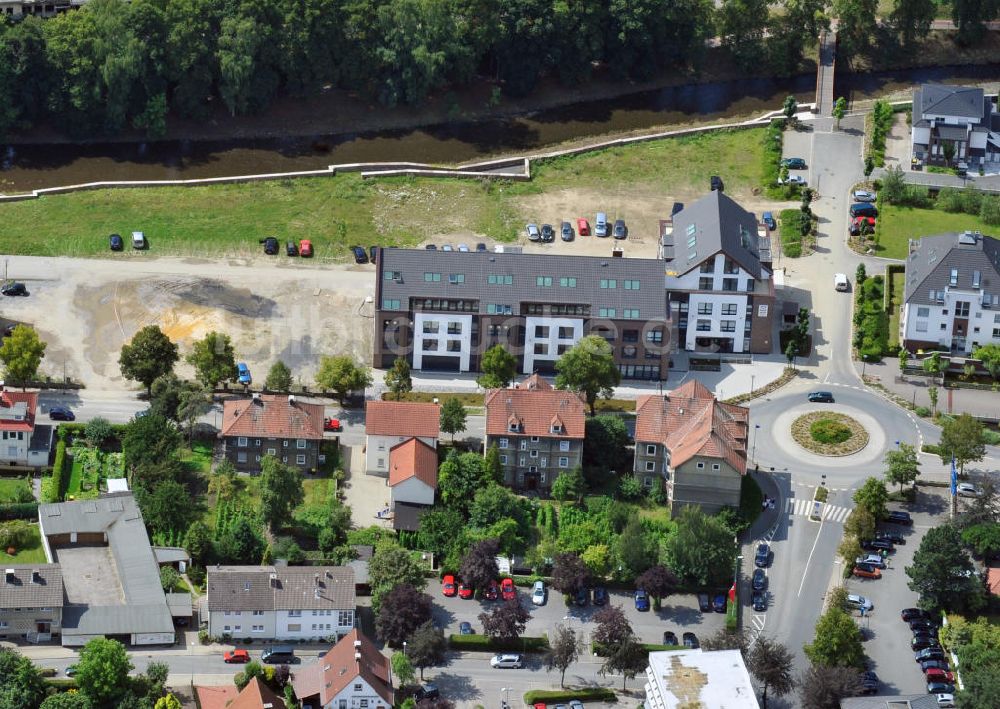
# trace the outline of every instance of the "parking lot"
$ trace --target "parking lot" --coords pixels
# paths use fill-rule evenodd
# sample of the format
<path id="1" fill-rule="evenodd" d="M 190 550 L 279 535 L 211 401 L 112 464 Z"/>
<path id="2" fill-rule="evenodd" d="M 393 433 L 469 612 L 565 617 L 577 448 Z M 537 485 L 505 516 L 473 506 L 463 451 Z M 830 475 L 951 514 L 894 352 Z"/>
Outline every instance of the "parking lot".
<path id="1" fill-rule="evenodd" d="M 819 187 L 812 182 L 812 157 L 811 153 L 812 147 L 812 128 L 802 128 L 798 130 L 788 129 L 784 132 L 782 158 L 803 158 L 806 163 L 806 169 L 797 169 L 788 171 L 790 175 L 798 175 L 805 179 L 807 185 L 815 189 Z"/>

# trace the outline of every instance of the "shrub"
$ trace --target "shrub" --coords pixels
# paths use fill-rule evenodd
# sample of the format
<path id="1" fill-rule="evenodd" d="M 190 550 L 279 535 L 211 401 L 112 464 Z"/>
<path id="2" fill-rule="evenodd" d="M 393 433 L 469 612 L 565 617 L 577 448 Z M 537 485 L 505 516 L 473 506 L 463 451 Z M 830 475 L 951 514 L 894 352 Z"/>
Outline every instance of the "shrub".
<path id="1" fill-rule="evenodd" d="M 1000 197 L 992 196 L 983 196 L 980 211 L 980 218 L 986 223 L 992 225 L 1000 225 Z"/>
<path id="2" fill-rule="evenodd" d="M 921 451 L 928 454 L 935 455 L 940 455 L 941 449 L 939 445 L 935 444 L 923 444 L 921 447 Z"/>
<path id="3" fill-rule="evenodd" d="M 567 702 L 574 699 L 582 701 L 595 701 L 613 703 L 618 700 L 613 689 L 605 687 L 590 687 L 588 688 L 572 690 L 568 689 L 558 690 L 531 690 L 525 693 L 523 697 L 525 703 L 529 705 L 542 702 L 552 703 L 557 702 Z"/>
<path id="4" fill-rule="evenodd" d="M 66 443 L 64 439 L 61 439 L 57 442 L 52 474 L 52 480 L 48 490 L 49 497 L 45 498 L 45 502 L 58 502 L 62 500 L 68 484 L 68 477 L 66 474 Z"/>
<path id="5" fill-rule="evenodd" d="M 932 412 L 930 408 L 923 406 L 917 406 L 914 410 L 917 416 L 923 417 L 927 417 L 931 416 Z"/>
<path id="6" fill-rule="evenodd" d="M 942 188 L 939 193 L 935 204 L 935 208 L 942 211 L 954 213 L 959 213 L 964 211 L 964 207 L 962 197 L 962 191 L 957 188 Z"/>
<path id="7" fill-rule="evenodd" d="M 827 487 L 820 485 L 815 491 L 814 500 L 821 502 L 826 502 L 829 496 L 829 490 Z"/>
<path id="8" fill-rule="evenodd" d="M 38 502 L 24 502 L 22 503 L 10 503 L 0 504 L 0 521 L 15 520 L 30 520 L 37 519 L 38 515 Z"/>
<path id="9" fill-rule="evenodd" d="M 849 439 L 851 435 L 851 429 L 841 422 L 831 419 L 821 419 L 812 423 L 810 427 L 810 434 L 813 439 L 821 443 L 830 444 L 836 444 L 841 443 Z"/>
<path id="10" fill-rule="evenodd" d="M 531 653 L 546 652 L 549 648 L 548 636 L 524 636 L 512 641 L 495 640 L 481 634 L 463 635 L 453 634 L 448 638 L 451 649 L 458 651 L 482 651 L 489 652 L 501 650 Z"/>
<path id="11" fill-rule="evenodd" d="M 872 129 L 869 144 L 868 154 L 872 159 L 873 164 L 878 167 L 884 166 L 886 139 L 892 125 L 894 117 L 893 107 L 886 101 L 877 99 L 872 110 Z"/>

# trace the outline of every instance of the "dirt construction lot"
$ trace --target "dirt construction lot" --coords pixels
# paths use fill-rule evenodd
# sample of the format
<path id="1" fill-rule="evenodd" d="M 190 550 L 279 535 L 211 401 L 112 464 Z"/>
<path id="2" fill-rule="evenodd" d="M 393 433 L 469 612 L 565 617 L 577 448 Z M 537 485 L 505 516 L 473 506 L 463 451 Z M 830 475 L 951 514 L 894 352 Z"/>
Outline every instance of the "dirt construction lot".
<path id="1" fill-rule="evenodd" d="M 8 277 L 24 282 L 30 293 L 29 297 L 3 299 L 2 323 L 23 322 L 33 325 L 48 345 L 41 372 L 60 379 L 64 374 L 82 381 L 89 389 L 119 389 L 131 384 L 122 380 L 117 363 L 121 347 L 141 326 L 156 324 L 179 345 L 182 358 L 190 350 L 192 342 L 214 329 L 231 336 L 238 360 L 247 362 L 255 379 L 262 381 L 274 360 L 282 359 L 303 382 L 311 382 L 321 355 L 345 353 L 369 360 L 373 304 L 365 300 L 374 294 L 373 266 L 307 266 L 297 261 L 294 268 L 274 259 L 211 261 L 195 259 L 160 259 L 129 262 L 63 258 L 12 257 L 7 259 Z M 190 367 L 182 361 L 178 365 L 179 374 L 191 375 Z"/>

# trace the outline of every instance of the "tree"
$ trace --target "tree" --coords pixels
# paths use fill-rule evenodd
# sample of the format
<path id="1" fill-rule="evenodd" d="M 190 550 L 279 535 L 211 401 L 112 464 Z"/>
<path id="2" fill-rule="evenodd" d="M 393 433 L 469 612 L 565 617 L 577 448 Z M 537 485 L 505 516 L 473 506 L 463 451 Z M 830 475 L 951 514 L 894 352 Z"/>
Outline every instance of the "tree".
<path id="1" fill-rule="evenodd" d="M 408 583 L 403 583 L 391 590 L 382 597 L 375 623 L 376 630 L 380 639 L 392 647 L 399 648 L 421 626 L 432 619 L 433 604 L 430 596 L 419 591 Z"/>
<path id="2" fill-rule="evenodd" d="M 596 626 L 592 634 L 592 640 L 597 644 L 608 647 L 622 644 L 627 638 L 633 636 L 633 630 L 624 612 L 620 606 L 606 605 L 592 616 Z"/>
<path id="3" fill-rule="evenodd" d="M 624 691 L 628 679 L 634 679 L 645 667 L 647 663 L 647 653 L 643 646 L 631 635 L 624 639 L 619 645 L 611 647 L 611 651 L 606 657 L 599 671 L 602 675 L 622 673 L 623 679 L 623 685 L 622 690 Z"/>
<path id="4" fill-rule="evenodd" d="M 420 591 L 426 587 L 426 581 L 422 569 L 413 558 L 410 552 L 391 541 L 385 541 L 376 545 L 375 552 L 369 564 L 369 576 L 372 593 L 372 607 L 377 612 L 379 604 L 383 595 L 392 589 L 403 584 L 409 584 Z"/>
<path id="5" fill-rule="evenodd" d="M 572 469 L 560 472 L 552 484 L 551 493 L 554 499 L 564 502 L 571 500 L 579 502 L 586 491 L 586 486 L 581 467 L 576 467 Z"/>
<path id="6" fill-rule="evenodd" d="M 121 438 L 126 461 L 135 468 L 140 467 L 145 464 L 159 462 L 173 457 L 181 441 L 181 437 L 175 426 L 160 415 L 152 413 L 145 416 L 135 418 L 126 425 Z"/>
<path id="7" fill-rule="evenodd" d="M 595 334 L 584 337 L 575 345 L 564 353 L 556 362 L 556 388 L 579 392 L 585 399 L 590 409 L 591 416 L 595 415 L 595 404 L 597 397 L 611 398 L 615 387 L 620 383 L 621 374 L 614 361 L 611 347 L 605 339 Z"/>
<path id="8" fill-rule="evenodd" d="M 597 475 L 593 475 L 592 482 L 604 482 L 603 477 L 610 471 L 623 471 L 631 469 L 631 459 L 627 448 L 630 442 L 628 430 L 622 417 L 612 414 L 603 414 L 586 419 L 585 434 L 583 456 L 584 469 L 596 471 Z"/>
<path id="9" fill-rule="evenodd" d="M 839 19 L 837 34 L 840 47 L 848 56 L 859 55 L 867 51 L 870 46 L 876 30 L 876 24 L 877 0 L 833 0 L 832 7 L 832 14 Z"/>
<path id="10" fill-rule="evenodd" d="M 993 343 L 975 348 L 973 352 L 973 357 L 980 360 L 993 379 L 1000 380 L 1000 345 Z"/>
<path id="11" fill-rule="evenodd" d="M 8 648 L 0 648 L 0 706 L 11 709 L 34 709 L 40 705 L 46 694 L 46 687 L 44 681 L 35 665 L 27 658 L 19 654 L 16 650 Z"/>
<path id="12" fill-rule="evenodd" d="M 652 565 L 656 559 L 656 552 L 654 543 L 648 537 L 641 521 L 635 517 L 631 517 L 616 541 L 615 555 L 622 574 L 627 578 L 639 575 Z"/>
<path id="13" fill-rule="evenodd" d="M 963 672 L 962 677 L 963 684 L 962 691 L 956 694 L 957 706 L 961 709 L 979 709 L 992 706 L 996 701 L 996 697 L 1000 695 L 1000 676 L 994 666 L 974 666 Z"/>
<path id="14" fill-rule="evenodd" d="M 901 375 L 904 375 L 908 366 L 910 355 L 909 351 L 901 347 L 898 353 L 898 364 Z"/>
<path id="15" fill-rule="evenodd" d="M 663 598 L 674 592 L 678 585 L 678 579 L 671 571 L 662 565 L 654 565 L 637 577 L 635 581 L 636 587 L 646 590 L 654 599 L 656 606 L 660 604 Z"/>
<path id="16" fill-rule="evenodd" d="M 689 583 L 702 587 L 728 585 L 727 581 L 731 576 L 736 554 L 732 533 L 719 519 L 705 515 L 699 507 L 685 506 L 678 515 L 676 532 L 667 539 L 665 552 L 670 567 L 676 574 Z"/>
<path id="17" fill-rule="evenodd" d="M 155 701 L 154 709 L 183 709 L 180 701 L 172 694 L 168 694 L 160 698 Z"/>
<path id="18" fill-rule="evenodd" d="M 997 5 L 995 0 L 951 0 L 951 17 L 958 29 L 956 39 L 957 43 L 963 46 L 974 45 L 982 39 L 985 29 L 984 21 L 988 20 L 995 16 Z"/>
<path id="19" fill-rule="evenodd" d="M 501 605 L 495 608 L 489 613 L 482 613 L 478 616 L 486 635 L 492 639 L 511 642 L 515 640 L 524 632 L 527 622 L 530 618 L 529 612 L 522 607 L 519 599 L 515 598 L 506 601 Z"/>
<path id="20" fill-rule="evenodd" d="M 399 401 L 404 393 L 409 393 L 412 389 L 412 382 L 410 366 L 406 359 L 402 357 L 397 357 L 394 361 L 392 368 L 386 371 L 384 378 L 385 385 L 394 396 L 395 400 Z"/>
<path id="21" fill-rule="evenodd" d="M 557 669 L 561 672 L 560 681 L 560 687 L 564 688 L 565 673 L 569 666 L 579 658 L 580 650 L 580 640 L 572 629 L 556 624 L 550 644 L 550 649 L 546 652 L 545 663 L 547 671 Z"/>
<path id="22" fill-rule="evenodd" d="M 788 342 L 784 352 L 789 366 L 794 367 L 794 361 L 798 353 L 798 346 L 793 338 L 788 341 Z"/>
<path id="23" fill-rule="evenodd" d="M 900 36 L 902 46 L 910 49 L 915 39 L 926 37 L 930 29 L 931 23 L 935 19 L 936 6 L 933 0 L 895 0 L 893 9 L 889 17 L 889 23 Z"/>
<path id="24" fill-rule="evenodd" d="M 815 627 L 815 636 L 813 642 L 804 646 L 803 651 L 814 665 L 843 666 L 859 668 L 863 666 L 864 660 L 861 632 L 854 620 L 841 607 L 831 606 L 819 618 Z"/>
<path id="25" fill-rule="evenodd" d="M 394 652 L 390 659 L 392 669 L 392 673 L 399 686 L 404 686 L 412 683 L 415 678 L 415 672 L 412 664 L 408 656 L 402 652 Z"/>
<path id="26" fill-rule="evenodd" d="M 148 325 L 139 330 L 129 343 L 123 345 L 120 353 L 119 364 L 122 375 L 127 379 L 140 382 L 146 387 L 147 395 L 151 394 L 153 382 L 158 378 L 172 373 L 175 363 L 179 360 L 178 347 L 155 325 Z"/>
<path id="27" fill-rule="evenodd" d="M 89 641 L 80 652 L 75 679 L 80 689 L 96 705 L 111 705 L 124 691 L 128 684 L 128 674 L 133 667 L 123 644 L 115 640 L 103 638 L 96 638 Z"/>
<path id="28" fill-rule="evenodd" d="M 260 490 L 261 494 L 260 509 L 265 523 L 272 529 L 277 529 L 291 518 L 291 511 L 304 500 L 304 492 L 301 475 L 296 468 L 282 463 L 273 455 L 266 455 L 263 459 L 261 465 Z"/>
<path id="29" fill-rule="evenodd" d="M 186 423 L 189 431 L 189 446 L 193 444 L 194 431 L 197 419 L 206 414 L 211 410 L 213 402 L 213 391 L 206 387 L 190 386 L 181 392 L 177 412 L 178 420 Z"/>
<path id="30" fill-rule="evenodd" d="M 928 389 L 928 394 L 930 402 L 932 405 L 932 410 L 936 417 L 937 412 L 938 398 L 938 388 L 935 386 L 930 386 Z"/>
<path id="31" fill-rule="evenodd" d="M 235 675 L 233 679 L 235 686 L 241 691 L 255 678 L 264 679 L 265 674 L 265 670 L 261 663 L 255 660 L 252 660 L 245 665 L 243 670 Z"/>
<path id="32" fill-rule="evenodd" d="M 798 681 L 801 702 L 804 709 L 839 709 L 842 699 L 860 694 L 861 687 L 861 672 L 853 667 L 830 666 L 818 664 L 814 662 Z"/>
<path id="33" fill-rule="evenodd" d="M 928 529 L 914 555 L 913 564 L 904 568 L 909 579 L 908 587 L 921 595 L 917 605 L 928 611 L 951 610 L 955 611 L 976 610 L 984 601 L 980 582 L 976 578 L 973 562 L 963 547 L 960 533 L 954 525 L 946 524 Z"/>
<path id="34" fill-rule="evenodd" d="M 463 580 L 474 588 L 485 588 L 496 579 L 499 573 L 496 557 L 498 552 L 499 544 L 498 539 L 484 539 L 471 545 L 462 560 L 459 572 Z"/>
<path id="35" fill-rule="evenodd" d="M 270 391 L 281 392 L 286 392 L 291 390 L 292 384 L 292 376 L 290 368 L 282 361 L 278 359 L 270 368 L 265 380 L 265 388 Z"/>
<path id="36" fill-rule="evenodd" d="M 592 576 L 601 577 L 605 576 L 611 571 L 611 551 L 608 545 L 604 544 L 595 544 L 589 546 L 581 553 L 580 557 L 589 570 Z"/>
<path id="37" fill-rule="evenodd" d="M 846 114 L 847 108 L 847 100 L 843 97 L 839 97 L 835 102 L 832 112 L 832 114 L 835 120 L 835 127 L 838 131 L 840 128 L 840 122 Z"/>
<path id="38" fill-rule="evenodd" d="M 194 561 L 204 564 L 207 557 L 211 549 L 212 537 L 207 525 L 200 521 L 195 521 L 189 526 L 184 538 L 183 545 Z"/>
<path id="39" fill-rule="evenodd" d="M 786 97 L 783 103 L 782 111 L 786 118 L 790 120 L 794 118 L 798 108 L 797 100 L 793 94 Z M 766 5 L 764 15 L 766 16 Z"/>
<path id="40" fill-rule="evenodd" d="M 177 587 L 181 579 L 180 573 L 174 568 L 168 565 L 160 568 L 160 579 L 163 590 L 167 593 L 173 592 Z"/>
<path id="41" fill-rule="evenodd" d="M 488 349 L 482 356 L 480 366 L 482 375 L 476 380 L 480 387 L 487 389 L 507 388 L 517 375 L 517 363 L 515 357 L 508 352 L 502 345 L 498 344 Z"/>
<path id="42" fill-rule="evenodd" d="M 964 465 L 969 462 L 977 462 L 983 460 L 986 451 L 983 425 L 969 414 L 964 413 L 955 418 L 943 420 L 939 445 L 941 462 L 948 465 L 953 457 L 957 464 L 959 474 L 964 475 Z"/>
<path id="43" fill-rule="evenodd" d="M 925 372 L 932 374 L 941 374 L 943 367 L 940 352 L 933 352 L 930 356 L 925 358 L 922 362 L 922 367 Z"/>
<path id="44" fill-rule="evenodd" d="M 241 516 L 236 521 L 231 523 L 219 539 L 219 551 L 225 562 L 237 564 L 259 564 L 264 547 L 264 542 L 249 520 Z"/>
<path id="45" fill-rule="evenodd" d="M 452 442 L 455 434 L 466 430 L 466 418 L 467 416 L 465 408 L 458 397 L 452 397 L 445 400 L 440 409 L 440 427 L 441 431 L 452 434 Z"/>
<path id="46" fill-rule="evenodd" d="M 191 383 L 180 380 L 175 373 L 170 372 L 156 378 L 152 384 L 149 396 L 150 402 L 150 413 L 156 414 L 172 421 L 178 421 L 177 411 L 180 404 L 181 394 L 190 387 Z"/>
<path id="47" fill-rule="evenodd" d="M 716 13 L 717 28 L 723 44 L 728 50 L 738 65 L 752 65 L 760 62 L 767 47 L 763 40 L 767 27 L 769 16 L 766 0 L 723 0 Z M 793 109 L 789 119 L 795 113 Z"/>
<path id="48" fill-rule="evenodd" d="M 186 361 L 195 368 L 197 379 L 207 388 L 213 390 L 221 382 L 235 381 L 237 375 L 236 368 L 235 353 L 229 336 L 214 331 L 206 334 L 204 338 L 195 342 L 191 351 L 186 357 Z"/>
<path id="49" fill-rule="evenodd" d="M 883 481 L 869 476 L 858 490 L 856 490 L 852 498 L 855 503 L 866 510 L 877 520 L 883 519 L 887 513 L 888 492 Z"/>
<path id="50" fill-rule="evenodd" d="M 885 476 L 888 482 L 899 485 L 901 492 L 903 485 L 912 484 L 919 475 L 919 464 L 916 451 L 912 445 L 901 443 L 898 450 L 889 450 L 885 456 L 886 469 Z"/>
<path id="51" fill-rule="evenodd" d="M 700 641 L 700 645 L 703 650 L 713 651 L 722 650 L 739 650 L 745 658 L 747 654 L 749 644 L 746 635 L 738 630 L 730 630 L 725 627 L 721 628 L 713 635 Z"/>
<path id="52" fill-rule="evenodd" d="M 794 659 L 787 647 L 762 635 L 757 638 L 747 657 L 747 668 L 763 687 L 762 706 L 766 709 L 769 688 L 778 697 L 788 694 L 794 688 L 795 682 L 792 674 Z"/>
<path id="53" fill-rule="evenodd" d="M 590 570 L 577 553 L 560 553 L 555 555 L 552 574 L 552 586 L 564 594 L 572 595 L 588 584 L 591 577 Z"/>
<path id="54" fill-rule="evenodd" d="M 414 667 L 418 669 L 420 674 L 420 680 L 423 681 L 423 672 L 425 668 L 437 666 L 445 662 L 448 645 L 442 630 L 434 625 L 433 621 L 427 621 L 416 630 L 408 641 L 407 653 Z"/>
<path id="55" fill-rule="evenodd" d="M 499 450 L 495 442 L 489 448 L 486 452 L 484 460 L 484 468 L 486 476 L 489 480 L 499 485 L 504 483 L 504 475 Z"/>
<path id="56" fill-rule="evenodd" d="M 114 436 L 114 430 L 112 424 L 106 419 L 102 417 L 96 417 L 87 423 L 84 430 L 84 434 L 89 442 L 97 448 L 103 448 L 106 443 Z"/>
<path id="57" fill-rule="evenodd" d="M 963 530 L 961 536 L 963 544 L 972 549 L 976 555 L 985 558 L 990 558 L 1000 555 L 1000 523 L 990 522 L 972 525 Z"/>
<path id="58" fill-rule="evenodd" d="M 458 541 L 465 527 L 465 520 L 463 516 L 458 510 L 439 507 L 434 507 L 421 516 L 417 539 L 418 548 L 428 550 L 440 555 L 445 555 L 449 548 Z"/>
<path id="59" fill-rule="evenodd" d="M 359 364 L 351 357 L 347 355 L 321 357 L 320 365 L 315 378 L 316 383 L 320 388 L 332 390 L 342 404 L 350 393 L 364 389 L 372 384 L 372 377 L 370 369 Z"/>
<path id="60" fill-rule="evenodd" d="M 0 347 L 0 360 L 5 366 L 7 383 L 19 386 L 23 386 L 36 378 L 38 368 L 44 355 L 47 345 L 41 341 L 34 329 L 27 325 L 17 324 L 10 336 L 4 338 Z"/>
<path id="61" fill-rule="evenodd" d="M 151 485 L 139 480 L 134 486 L 135 492 L 145 523 L 155 533 L 166 533 L 185 531 L 196 511 L 190 494 L 185 486 L 173 479 L 162 479 Z"/>
<path id="62" fill-rule="evenodd" d="M 471 505 L 476 493 L 490 482 L 485 469 L 483 456 L 473 453 L 458 454 L 453 448 L 439 468 L 438 475 L 438 488 L 442 501 L 446 506 L 464 511 Z"/>

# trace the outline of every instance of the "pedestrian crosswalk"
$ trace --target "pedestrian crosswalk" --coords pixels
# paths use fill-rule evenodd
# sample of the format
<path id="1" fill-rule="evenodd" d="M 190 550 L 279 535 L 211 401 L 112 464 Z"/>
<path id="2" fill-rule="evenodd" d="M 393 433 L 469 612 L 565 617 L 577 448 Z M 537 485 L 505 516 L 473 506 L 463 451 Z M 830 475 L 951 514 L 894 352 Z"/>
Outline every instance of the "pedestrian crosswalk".
<path id="1" fill-rule="evenodd" d="M 813 508 L 813 501 L 809 499 L 797 498 L 787 499 L 786 510 L 790 515 L 809 517 Z M 823 504 L 822 516 L 825 521 L 843 523 L 851 512 L 850 508 L 834 505 Z"/>

